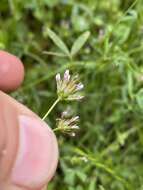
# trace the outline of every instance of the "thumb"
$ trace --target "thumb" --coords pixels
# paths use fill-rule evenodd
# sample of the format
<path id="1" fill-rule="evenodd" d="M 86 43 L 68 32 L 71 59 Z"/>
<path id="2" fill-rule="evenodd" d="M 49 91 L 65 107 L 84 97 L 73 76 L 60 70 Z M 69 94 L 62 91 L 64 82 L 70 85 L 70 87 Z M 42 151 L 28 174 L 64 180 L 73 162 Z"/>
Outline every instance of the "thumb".
<path id="1" fill-rule="evenodd" d="M 41 190 L 45 185 L 51 179 L 55 172 L 58 160 L 58 151 L 57 142 L 54 134 L 47 124 L 40 119 L 36 114 L 31 111 L 26 107 L 4 93 L 0 91 L 0 107 L 2 108 L 0 111 L 0 167 L 1 171 L 0 178 L 0 189 L 7 190 Z"/>

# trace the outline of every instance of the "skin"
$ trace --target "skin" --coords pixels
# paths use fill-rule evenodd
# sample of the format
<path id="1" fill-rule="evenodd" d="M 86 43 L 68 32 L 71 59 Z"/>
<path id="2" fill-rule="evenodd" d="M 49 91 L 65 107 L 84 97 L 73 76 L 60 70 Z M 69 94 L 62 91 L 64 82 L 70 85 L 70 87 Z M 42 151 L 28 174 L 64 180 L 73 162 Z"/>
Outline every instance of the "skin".
<path id="1" fill-rule="evenodd" d="M 29 109 L 8 95 L 1 91 L 0 92 L 0 153 L 0 189 L 5 190 L 45 190 L 48 182 L 50 181 L 54 174 L 57 166 L 58 158 L 58 149 L 57 142 L 56 138 L 54 134 L 47 124 L 41 120 L 38 116 Z M 9 76 L 7 74 L 7 79 Z M 1 53 L 0 58 L 1 60 Z"/>
<path id="2" fill-rule="evenodd" d="M 24 68 L 23 64 L 20 59 L 13 55 L 7 52 L 0 50 L 0 89 L 5 92 L 8 92 L 16 90 L 21 84 L 23 82 L 24 76 Z"/>

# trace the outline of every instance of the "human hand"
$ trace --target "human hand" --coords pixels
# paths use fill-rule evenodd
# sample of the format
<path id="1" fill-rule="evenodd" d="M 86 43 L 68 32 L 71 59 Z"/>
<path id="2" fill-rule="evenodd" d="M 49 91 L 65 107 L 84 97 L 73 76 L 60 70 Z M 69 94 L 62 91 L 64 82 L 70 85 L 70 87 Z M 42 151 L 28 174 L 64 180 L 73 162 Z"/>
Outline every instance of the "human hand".
<path id="1" fill-rule="evenodd" d="M 4 93 L 5 92 L 0 91 L 0 190 L 43 190 L 44 188 L 55 172 L 58 160 L 58 148 L 56 138 L 54 134 L 47 124 L 41 120 L 38 116 L 26 107 L 15 100 L 11 97 Z M 10 54 L 0 51 L 0 90 L 9 91 L 16 89 L 19 86 L 23 79 L 23 68 L 20 60 Z"/>

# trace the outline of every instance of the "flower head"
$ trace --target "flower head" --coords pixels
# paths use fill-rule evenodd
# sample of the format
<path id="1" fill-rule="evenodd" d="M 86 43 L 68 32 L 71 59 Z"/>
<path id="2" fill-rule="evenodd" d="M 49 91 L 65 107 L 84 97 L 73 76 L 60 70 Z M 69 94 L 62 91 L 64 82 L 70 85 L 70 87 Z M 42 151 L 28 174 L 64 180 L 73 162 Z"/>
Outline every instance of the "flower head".
<path id="1" fill-rule="evenodd" d="M 56 76 L 57 87 L 57 91 L 58 97 L 62 100 L 79 100 L 83 98 L 85 96 L 83 96 L 78 92 L 83 89 L 84 85 L 80 82 L 79 83 L 79 79 L 78 75 L 72 76 L 70 75 L 69 70 L 66 70 L 64 74 L 63 79 L 61 79 L 61 77 L 59 73 Z"/>
<path id="2" fill-rule="evenodd" d="M 79 120 L 79 116 L 76 116 L 69 119 L 65 119 L 64 117 L 65 117 L 63 113 L 62 114 L 61 118 L 57 119 L 57 129 L 64 133 L 65 134 L 67 134 L 73 137 L 76 135 L 76 131 L 79 130 L 79 125 L 78 127 L 77 123 Z"/>

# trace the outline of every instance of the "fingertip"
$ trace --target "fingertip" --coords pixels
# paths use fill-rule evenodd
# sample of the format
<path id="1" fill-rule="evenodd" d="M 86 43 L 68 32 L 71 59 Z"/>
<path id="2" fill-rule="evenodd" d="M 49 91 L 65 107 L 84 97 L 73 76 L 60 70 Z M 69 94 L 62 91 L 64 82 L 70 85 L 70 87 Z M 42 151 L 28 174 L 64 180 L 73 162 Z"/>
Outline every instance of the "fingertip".
<path id="1" fill-rule="evenodd" d="M 24 66 L 20 59 L 17 57 L 7 52 L 0 50 L 0 90 L 4 91 L 5 92 L 10 92 L 16 90 L 22 83 L 24 79 Z"/>
<path id="2" fill-rule="evenodd" d="M 12 172 L 12 179 L 13 183 L 18 185 L 27 187 L 28 188 L 35 188 L 40 187 L 47 183 L 53 176 L 55 172 L 57 166 L 58 158 L 58 150 L 57 141 L 55 136 L 52 130 L 48 127 L 46 123 L 39 119 L 25 115 L 21 115 L 20 117 L 19 115 L 20 131 L 20 138 L 18 155 L 14 166 Z"/>

